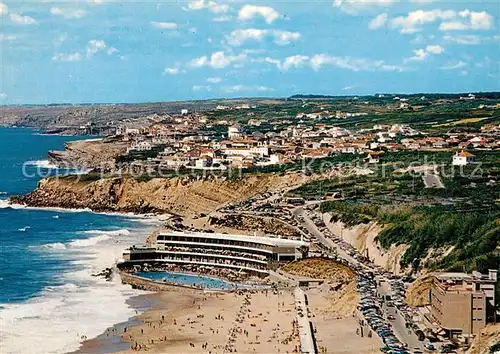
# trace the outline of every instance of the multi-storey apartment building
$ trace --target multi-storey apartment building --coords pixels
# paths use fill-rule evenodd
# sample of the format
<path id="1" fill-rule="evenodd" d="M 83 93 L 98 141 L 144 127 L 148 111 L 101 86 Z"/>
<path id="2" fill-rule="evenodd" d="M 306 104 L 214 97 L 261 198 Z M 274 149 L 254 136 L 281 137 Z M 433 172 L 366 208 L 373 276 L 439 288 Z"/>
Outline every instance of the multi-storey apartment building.
<path id="1" fill-rule="evenodd" d="M 473 272 L 472 274 L 460 273 L 442 273 L 435 276 L 430 293 L 430 308 L 432 318 L 444 329 L 448 331 L 450 336 L 454 336 L 459 334 L 466 335 L 476 334 L 489 323 L 496 322 L 495 295 L 495 289 L 498 280 L 497 276 L 498 270 L 489 270 L 489 275 L 484 275 L 478 272 Z"/>

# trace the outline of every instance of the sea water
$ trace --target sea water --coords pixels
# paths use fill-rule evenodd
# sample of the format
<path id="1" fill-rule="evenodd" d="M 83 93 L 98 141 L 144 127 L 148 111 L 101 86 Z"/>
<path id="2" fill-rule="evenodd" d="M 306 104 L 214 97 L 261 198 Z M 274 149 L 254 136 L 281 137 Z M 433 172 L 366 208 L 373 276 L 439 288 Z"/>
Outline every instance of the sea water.
<path id="1" fill-rule="evenodd" d="M 131 245 L 141 243 L 156 225 L 156 221 L 143 218 L 101 214 L 83 211 L 45 210 L 8 205 L 6 199 L 12 195 L 27 193 L 36 187 L 40 175 L 54 174 L 58 172 L 46 159 L 47 151 L 53 149 L 63 149 L 65 141 L 79 139 L 77 137 L 43 136 L 31 130 L 0 128 L 0 343 L 0 353 L 63 353 L 79 349 L 82 336 L 89 338 L 95 337 L 114 324 L 126 320 L 136 312 L 125 303 L 127 299 L 139 293 L 128 286 L 122 285 L 118 279 L 108 282 L 92 275 L 112 265 L 119 259 L 124 248 Z"/>

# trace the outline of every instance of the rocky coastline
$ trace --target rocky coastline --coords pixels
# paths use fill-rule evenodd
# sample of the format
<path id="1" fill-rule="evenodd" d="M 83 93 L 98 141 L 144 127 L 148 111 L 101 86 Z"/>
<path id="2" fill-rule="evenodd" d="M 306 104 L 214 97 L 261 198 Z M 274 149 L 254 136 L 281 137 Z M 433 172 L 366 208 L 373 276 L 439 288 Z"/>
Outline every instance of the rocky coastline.
<path id="1" fill-rule="evenodd" d="M 51 177 L 41 180 L 35 190 L 23 196 L 14 196 L 9 199 L 11 203 L 25 205 L 31 207 L 38 207 L 76 209 L 88 209 L 98 212 L 113 212 L 143 214 L 152 213 L 188 216 L 200 213 L 210 213 L 225 204 L 243 200 L 257 194 L 284 188 L 292 185 L 296 185 L 302 181 L 301 176 L 291 175 L 280 176 L 276 175 L 250 176 L 237 179 L 216 179 L 206 180 L 187 177 L 155 178 L 148 180 L 139 180 L 132 177 L 104 177 L 88 175 L 75 176 L 75 175 Z"/>

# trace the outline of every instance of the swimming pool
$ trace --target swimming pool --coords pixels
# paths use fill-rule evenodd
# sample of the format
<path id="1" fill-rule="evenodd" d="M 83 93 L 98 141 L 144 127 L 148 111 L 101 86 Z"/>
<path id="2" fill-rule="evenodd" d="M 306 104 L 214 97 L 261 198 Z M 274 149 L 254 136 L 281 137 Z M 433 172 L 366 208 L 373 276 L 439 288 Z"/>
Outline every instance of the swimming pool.
<path id="1" fill-rule="evenodd" d="M 197 275 L 178 273 L 159 271 L 154 272 L 136 272 L 134 275 L 152 280 L 161 282 L 164 280 L 171 283 L 180 284 L 178 285 L 196 286 L 208 289 L 227 290 L 236 289 L 253 288 L 258 286 L 231 283 L 224 280 L 212 277 Z"/>

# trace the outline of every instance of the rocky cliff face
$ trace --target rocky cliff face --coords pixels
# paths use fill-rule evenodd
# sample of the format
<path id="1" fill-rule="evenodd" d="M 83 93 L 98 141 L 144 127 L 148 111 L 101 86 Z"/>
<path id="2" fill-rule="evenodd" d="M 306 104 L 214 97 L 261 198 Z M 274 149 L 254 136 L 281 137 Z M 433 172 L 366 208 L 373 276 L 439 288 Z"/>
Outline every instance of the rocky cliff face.
<path id="1" fill-rule="evenodd" d="M 432 286 L 434 278 L 430 275 L 426 275 L 414 281 L 409 287 L 406 292 L 405 297 L 406 302 L 411 306 L 425 306 L 430 304 L 430 290 Z"/>
<path id="2" fill-rule="evenodd" d="M 325 223 L 329 230 L 338 236 L 342 236 L 344 240 L 356 248 L 362 255 L 366 256 L 376 264 L 396 274 L 404 273 L 400 266 L 400 260 L 409 246 L 405 244 L 393 245 L 387 250 L 382 248 L 378 242 L 377 237 L 379 233 L 383 230 L 383 226 L 376 223 L 360 224 L 353 227 L 348 227 L 340 221 L 335 222 L 330 220 L 330 214 L 324 214 Z"/>
<path id="3" fill-rule="evenodd" d="M 69 178 L 50 178 L 42 180 L 34 191 L 25 196 L 11 198 L 11 202 L 37 207 L 86 208 L 96 211 L 103 211 L 145 213 L 153 212 L 162 213 L 170 213 L 185 216 L 195 213 L 207 213 L 226 203 L 247 199 L 255 194 L 293 186 L 303 180 L 301 176 L 292 174 L 283 176 L 274 175 L 254 176 L 232 180 L 195 180 L 181 177 L 169 178 L 158 178 L 141 182 L 129 177 L 104 178 L 96 181 L 79 181 L 73 176 Z"/>
<path id="4" fill-rule="evenodd" d="M 48 152 L 48 156 L 50 161 L 55 164 L 62 167 L 75 167 L 91 169 L 96 168 L 104 168 L 106 163 L 110 166 L 114 166 L 115 158 L 125 153 L 129 143 L 112 138 L 107 138 L 102 140 L 89 140 L 77 141 L 65 143 L 65 151 L 57 151 L 53 150 Z"/>

